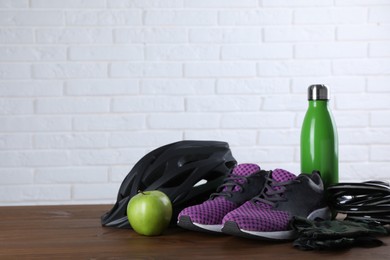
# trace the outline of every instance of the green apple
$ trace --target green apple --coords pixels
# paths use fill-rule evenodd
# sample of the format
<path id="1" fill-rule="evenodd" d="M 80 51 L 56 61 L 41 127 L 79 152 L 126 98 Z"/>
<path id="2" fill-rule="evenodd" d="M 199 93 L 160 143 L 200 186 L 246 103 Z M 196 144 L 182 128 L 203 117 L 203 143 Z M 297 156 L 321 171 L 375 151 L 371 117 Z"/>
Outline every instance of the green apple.
<path id="1" fill-rule="evenodd" d="M 137 233 L 148 236 L 160 235 L 167 227 L 169 225 L 172 215 L 172 205 L 170 200 L 168 196 L 164 193 L 155 189 L 154 191 L 139 191 L 139 193 L 131 198 L 127 206 L 127 216 L 131 226 Z"/>

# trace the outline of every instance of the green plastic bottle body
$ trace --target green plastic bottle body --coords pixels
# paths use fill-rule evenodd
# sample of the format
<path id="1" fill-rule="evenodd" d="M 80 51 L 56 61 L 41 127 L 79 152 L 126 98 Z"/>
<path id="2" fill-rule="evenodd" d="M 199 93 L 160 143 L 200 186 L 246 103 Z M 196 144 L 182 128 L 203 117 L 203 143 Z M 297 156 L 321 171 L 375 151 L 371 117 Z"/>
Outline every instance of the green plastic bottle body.
<path id="1" fill-rule="evenodd" d="M 314 170 L 320 171 L 325 187 L 337 183 L 339 178 L 338 171 L 338 138 L 336 126 L 332 115 L 328 107 L 328 100 L 310 100 L 308 109 L 305 116 L 301 130 L 300 147 L 301 173 L 310 173 Z"/>

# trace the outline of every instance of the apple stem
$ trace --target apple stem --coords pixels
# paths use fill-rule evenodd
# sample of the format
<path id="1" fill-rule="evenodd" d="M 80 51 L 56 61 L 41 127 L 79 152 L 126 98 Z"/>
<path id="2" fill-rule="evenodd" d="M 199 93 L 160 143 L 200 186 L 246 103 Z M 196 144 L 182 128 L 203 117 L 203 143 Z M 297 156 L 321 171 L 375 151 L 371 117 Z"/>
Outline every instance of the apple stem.
<path id="1" fill-rule="evenodd" d="M 142 190 L 138 190 L 138 193 L 142 193 L 144 196 L 145 194 Z"/>

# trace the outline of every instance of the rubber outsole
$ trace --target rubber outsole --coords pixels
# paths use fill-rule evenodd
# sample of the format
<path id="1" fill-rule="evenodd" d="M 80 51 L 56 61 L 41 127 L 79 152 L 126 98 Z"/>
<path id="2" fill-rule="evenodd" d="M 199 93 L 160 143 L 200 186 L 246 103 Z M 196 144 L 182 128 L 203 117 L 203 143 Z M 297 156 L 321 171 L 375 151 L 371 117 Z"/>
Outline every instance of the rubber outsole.
<path id="1" fill-rule="evenodd" d="M 194 223 L 192 222 L 190 217 L 188 216 L 181 216 L 178 221 L 177 224 L 179 226 L 185 229 L 186 229 L 199 232 L 203 232 L 213 234 L 223 234 L 221 228 L 222 230 L 222 225 L 200 225 L 202 224 Z M 217 226 L 218 226 L 220 227 L 218 228 Z"/>

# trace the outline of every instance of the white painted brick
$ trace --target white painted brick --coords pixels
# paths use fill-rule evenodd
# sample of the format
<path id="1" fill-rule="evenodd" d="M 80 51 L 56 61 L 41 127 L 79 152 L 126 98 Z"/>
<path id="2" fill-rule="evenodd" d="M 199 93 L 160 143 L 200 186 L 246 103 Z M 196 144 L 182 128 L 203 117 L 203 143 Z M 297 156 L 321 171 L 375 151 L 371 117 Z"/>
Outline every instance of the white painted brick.
<path id="1" fill-rule="evenodd" d="M 318 43 L 314 44 L 299 44 L 295 45 L 295 58 L 332 58 L 336 59 L 341 58 L 360 58 L 367 57 L 367 53 L 368 47 L 367 43 Z"/>
<path id="2" fill-rule="evenodd" d="M 367 80 L 367 91 L 372 92 L 390 92 L 390 76 L 377 76 L 375 77 L 369 77 Z"/>
<path id="3" fill-rule="evenodd" d="M 151 27 L 143 27 L 141 28 L 120 28 L 114 29 L 114 38 L 116 43 L 155 43 L 159 44 L 170 43 L 184 43 L 188 42 L 188 30 L 187 28 Z"/>
<path id="4" fill-rule="evenodd" d="M 139 45 L 116 45 L 114 46 L 75 46 L 69 48 L 69 56 L 70 60 L 81 61 L 104 61 L 127 60 L 144 60 L 144 50 L 143 46 Z"/>
<path id="5" fill-rule="evenodd" d="M 0 61 L 62 61 L 66 60 L 67 52 L 65 47 L 61 47 L 57 46 L 56 47 L 50 46 L 37 47 L 25 46 L 0 46 Z"/>
<path id="6" fill-rule="evenodd" d="M 231 113 L 223 115 L 221 121 L 221 127 L 224 128 L 246 129 L 275 128 L 289 128 L 294 126 L 294 116 L 292 113 L 284 112 L 259 112 L 255 113 L 251 112 L 245 113 Z"/>
<path id="7" fill-rule="evenodd" d="M 228 28 L 220 27 L 218 28 L 190 28 L 189 35 L 189 41 L 196 43 L 236 43 L 240 44 L 249 43 L 259 43 L 262 38 L 262 29 L 257 27 L 249 28 L 251 27 Z"/>
<path id="8" fill-rule="evenodd" d="M 390 126 L 390 111 L 374 111 L 372 112 L 371 113 L 371 124 L 372 126 L 377 127 Z"/>
<path id="9" fill-rule="evenodd" d="M 0 149 L 2 150 L 23 149 L 28 149 L 32 148 L 32 138 L 30 134 L 1 134 L 0 137 Z"/>
<path id="10" fill-rule="evenodd" d="M 304 110 L 308 104 L 302 100 L 301 100 L 300 96 L 294 95 L 271 95 L 273 96 L 268 96 L 264 97 L 264 102 L 262 108 L 264 110 L 285 111 Z"/>
<path id="11" fill-rule="evenodd" d="M 219 46 L 213 45 L 163 45 L 165 46 L 159 45 L 147 45 L 145 50 L 146 56 L 145 54 L 146 60 L 158 61 L 171 60 L 181 60 L 185 61 L 192 60 L 218 60 L 220 56 L 219 52 Z"/>
<path id="12" fill-rule="evenodd" d="M 252 7 L 254 8 L 258 6 L 258 1 L 256 0 L 243 0 L 239 1 L 231 0 L 199 0 L 195 1 L 189 0 L 184 0 L 184 5 L 185 7 L 194 8 L 248 8 Z"/>
<path id="13" fill-rule="evenodd" d="M 130 148 L 126 149 L 120 148 L 116 148 L 114 149 L 96 149 L 90 150 L 86 149 L 76 150 L 72 150 L 70 155 L 71 165 L 84 166 L 98 166 L 103 165 L 108 166 L 118 164 L 129 164 L 136 163 L 140 158 L 140 154 L 144 155 L 145 151 L 145 148 Z"/>
<path id="14" fill-rule="evenodd" d="M 41 184 L 69 184 L 76 183 L 74 184 L 85 183 L 102 183 L 108 181 L 108 171 L 106 167 L 68 167 L 64 168 L 38 168 L 34 175 L 34 182 Z"/>
<path id="15" fill-rule="evenodd" d="M 319 0 L 315 1 L 307 0 L 296 0 L 292 1 L 280 0 L 262 0 L 262 5 L 268 7 L 273 7 L 278 6 L 282 7 L 291 6 L 302 6 L 306 7 L 307 6 L 331 6 L 333 5 L 333 1 L 331 0 Z"/>
<path id="16" fill-rule="evenodd" d="M 66 150 L 62 151 L 48 150 L 25 150 L 23 151 L 0 151 L 0 167 L 24 167 L 47 166 L 64 166 L 69 165 L 69 154 Z"/>
<path id="17" fill-rule="evenodd" d="M 251 45 L 228 45 L 222 46 L 221 52 L 221 56 L 222 60 L 226 59 L 227 60 L 251 60 L 274 59 L 285 59 L 292 58 L 293 54 L 293 47 L 289 44 L 271 44 L 265 43 L 267 44 Z"/>
<path id="18" fill-rule="evenodd" d="M 45 81 L 33 80 L 35 81 L 28 80 L 22 81 L 24 80 L 15 80 L 11 81 L 0 81 L 0 92 L 3 97 L 19 97 L 42 96 L 61 96 L 63 92 L 63 82 L 59 81 L 50 81 L 52 80 Z"/>
<path id="19" fill-rule="evenodd" d="M 34 38 L 33 28 L 0 28 L 0 42 L 1 44 L 8 43 L 32 43 Z"/>
<path id="20" fill-rule="evenodd" d="M 33 76 L 35 78 L 47 79 L 66 78 L 107 78 L 107 64 L 99 63 L 49 63 L 47 64 L 32 64 Z"/>
<path id="21" fill-rule="evenodd" d="M 73 118 L 73 126 L 74 130 L 83 131 L 108 131 L 106 130 L 115 131 L 128 130 L 137 129 L 141 129 L 145 128 L 145 116 L 137 114 L 127 115 L 122 115 L 118 114 L 116 115 L 98 115 L 82 116 L 78 116 Z"/>
<path id="22" fill-rule="evenodd" d="M 130 97 L 112 98 L 112 112 L 150 112 L 157 111 L 155 112 L 172 111 L 172 112 L 179 111 L 184 111 L 184 97 L 170 97 L 162 96 L 144 97 L 140 97 L 134 96 L 136 97 Z"/>
<path id="23" fill-rule="evenodd" d="M 66 12 L 66 24 L 73 26 L 109 26 L 132 25 L 142 25 L 142 10 L 121 11 L 115 10 L 116 11 L 108 10 L 95 10 L 93 11 L 70 11 Z"/>
<path id="24" fill-rule="evenodd" d="M 36 104 L 36 112 L 40 114 L 70 114 L 77 113 L 75 114 L 82 113 L 102 113 L 110 111 L 110 100 L 107 98 L 51 98 L 49 99 L 37 99 Z"/>
<path id="25" fill-rule="evenodd" d="M 352 110 L 357 109 L 361 110 L 382 109 L 388 109 L 390 102 L 390 96 L 381 94 L 373 93 L 368 94 L 342 94 L 338 95 L 335 99 L 337 109 L 345 109 Z"/>
<path id="26" fill-rule="evenodd" d="M 374 128 L 370 129 L 366 128 L 365 129 L 351 128 L 339 128 L 338 131 L 339 141 L 340 145 L 371 145 L 390 144 L 390 130 L 387 128 L 383 129 L 379 128 Z"/>
<path id="27" fill-rule="evenodd" d="M 11 8 L 9 9 L 16 8 L 26 8 L 30 5 L 29 4 L 28 0 L 0 0 L 0 8 L 4 9 Z"/>
<path id="28" fill-rule="evenodd" d="M 289 161 L 292 161 L 294 157 L 294 148 L 292 147 L 283 146 L 284 147 L 258 147 L 252 148 L 254 147 L 242 147 L 238 148 L 238 147 L 234 149 L 235 158 L 245 158 L 245 162 L 256 163 L 263 166 L 263 163 L 277 163 Z"/>
<path id="29" fill-rule="evenodd" d="M 3 187 L 0 190 L 0 201 L 9 202 L 23 202 L 23 204 L 30 202 L 35 202 L 33 203 L 42 202 L 51 202 L 64 200 L 65 201 L 69 201 L 71 198 L 71 189 L 70 185 L 56 185 L 54 188 L 53 185 L 21 185 L 17 184 Z"/>
<path id="30" fill-rule="evenodd" d="M 31 67 L 29 64 L 5 63 L 0 63 L 0 80 L 3 79 L 26 79 L 31 77 Z"/>
<path id="31" fill-rule="evenodd" d="M 333 73 L 336 75 L 383 75 L 390 74 L 390 59 L 360 59 L 358 60 L 342 60 L 333 62 Z"/>
<path id="32" fill-rule="evenodd" d="M 217 129 L 215 130 L 186 130 L 184 133 L 184 138 L 187 140 L 221 140 L 227 142 L 231 146 L 241 146 L 256 145 L 256 130 L 242 130 L 244 129 L 236 130 L 223 130 Z"/>
<path id="33" fill-rule="evenodd" d="M 216 81 L 212 79 L 145 79 L 140 82 L 141 88 L 141 93 L 144 94 L 161 95 L 159 94 L 180 95 L 204 95 L 211 94 L 215 93 L 214 86 Z"/>
<path id="34" fill-rule="evenodd" d="M 107 28 L 84 28 L 74 28 L 58 29 L 54 28 L 42 29 L 36 29 L 36 43 L 51 43 L 53 44 L 58 43 L 70 43 L 74 44 L 79 43 L 84 43 L 105 44 L 113 42 L 112 30 Z"/>
<path id="35" fill-rule="evenodd" d="M 387 162 L 389 157 L 390 157 L 390 150 L 389 146 L 377 145 L 379 146 L 372 146 L 371 148 L 370 155 L 370 159 L 374 161 L 378 161 Z"/>
<path id="36" fill-rule="evenodd" d="M 104 133 L 47 133 L 45 134 L 35 134 L 33 139 L 34 141 L 34 147 L 40 149 L 57 149 L 66 148 L 64 149 L 71 148 L 98 148 L 107 147 L 108 141 L 108 134 Z"/>
<path id="37" fill-rule="evenodd" d="M 389 179 L 387 174 L 387 170 L 390 165 L 389 163 L 375 162 L 370 161 L 369 163 L 365 162 L 360 163 L 356 162 L 347 162 L 339 165 L 340 182 L 344 182 L 349 181 L 358 182 L 374 180 L 380 180 L 384 181 L 389 182 Z"/>
<path id="38" fill-rule="evenodd" d="M 379 7 L 371 7 L 369 10 L 369 19 L 368 19 L 370 23 L 389 23 L 390 21 L 389 12 L 390 14 L 390 6 L 381 6 Z M 386 3 L 389 4 L 389 2 Z"/>
<path id="39" fill-rule="evenodd" d="M 110 76 L 113 77 L 163 77 L 163 78 L 170 77 L 181 77 L 183 73 L 183 68 L 182 64 L 178 63 L 173 63 L 151 62 L 146 63 L 138 62 L 133 62 L 131 63 L 112 63 L 109 69 Z"/>
<path id="40" fill-rule="evenodd" d="M 290 90 L 289 89 L 289 79 L 271 79 L 257 78 L 255 79 L 219 79 L 217 82 L 217 93 L 222 94 L 276 94 L 274 93 L 288 94 Z"/>
<path id="41" fill-rule="evenodd" d="M 390 25 L 384 24 L 380 24 L 378 25 L 345 25 L 337 27 L 337 39 L 342 40 L 363 40 L 367 41 L 374 40 L 390 40 Z"/>
<path id="42" fill-rule="evenodd" d="M 17 184 L 28 184 L 33 183 L 34 170 L 33 169 L 23 168 L 3 168 L 1 169 L 0 170 L 0 177 L 2 181 L 2 185 Z"/>
<path id="43" fill-rule="evenodd" d="M 270 146 L 299 145 L 300 141 L 300 129 L 261 129 L 263 128 L 259 129 L 258 140 L 258 144 L 264 146 Z"/>
<path id="44" fill-rule="evenodd" d="M 364 77 L 346 76 L 334 76 L 330 77 L 301 77 L 292 79 L 292 93 L 307 93 L 308 86 L 315 84 L 323 84 L 327 85 L 330 91 L 330 95 L 331 99 L 339 93 L 351 93 L 364 92 L 366 84 L 366 81 Z"/>
<path id="45" fill-rule="evenodd" d="M 130 171 L 133 167 L 133 165 L 128 165 L 124 166 L 116 166 L 110 167 L 109 174 L 109 181 L 115 183 L 121 184 Z M 119 190 L 119 185 L 118 188 Z"/>
<path id="46" fill-rule="evenodd" d="M 211 63 L 198 62 L 194 63 L 185 63 L 184 70 L 185 76 L 190 77 L 241 77 L 256 76 L 256 64 L 249 62 L 237 62 Z"/>
<path id="47" fill-rule="evenodd" d="M 204 128 L 202 129 L 218 128 L 220 124 L 220 115 L 211 113 L 206 114 L 202 113 L 176 113 L 174 114 L 151 114 L 147 119 L 148 126 L 152 129 L 197 129 Z"/>
<path id="48" fill-rule="evenodd" d="M 63 13 L 56 11 L 0 11 L 0 26 L 59 26 L 63 25 Z"/>
<path id="49" fill-rule="evenodd" d="M 335 4 L 340 6 L 359 5 L 365 6 L 374 5 L 388 5 L 390 4 L 388 0 L 335 0 Z"/>
<path id="50" fill-rule="evenodd" d="M 66 95 L 73 96 L 104 96 L 127 95 L 139 94 L 139 85 L 138 80 L 132 80 L 110 79 L 94 79 L 86 80 L 70 80 L 66 82 L 65 86 L 65 90 Z"/>
<path id="51" fill-rule="evenodd" d="M 369 147 L 360 145 L 361 146 L 357 146 L 343 145 L 339 147 L 339 160 L 343 162 L 356 162 L 367 161 L 369 158 Z"/>
<path id="52" fill-rule="evenodd" d="M 298 9 L 294 11 L 294 23 L 299 24 L 339 24 L 366 23 L 367 19 L 367 9 L 363 7 L 359 7 L 351 8 L 352 7 L 344 8 L 306 8 Z"/>
<path id="53" fill-rule="evenodd" d="M 235 11 L 220 11 L 219 18 L 219 23 L 222 25 L 269 25 L 292 24 L 292 11 L 288 9 L 271 9 L 251 10 L 247 10 L 243 10 Z"/>
<path id="54" fill-rule="evenodd" d="M 203 10 L 199 11 L 195 10 L 166 10 L 162 11 L 158 10 L 147 10 L 144 15 L 144 23 L 147 25 L 152 25 L 165 26 L 169 25 L 182 26 L 205 26 L 216 25 L 217 23 L 218 12 L 216 11 Z"/>
<path id="55" fill-rule="evenodd" d="M 51 1 L 43 0 L 31 0 L 30 3 L 32 8 L 47 8 L 64 9 L 73 8 L 77 9 L 84 8 L 103 8 L 107 5 L 106 4 L 104 0 L 70 0 L 66 1 L 58 0 L 49 0 Z"/>
<path id="56" fill-rule="evenodd" d="M 259 111 L 262 103 L 262 98 L 258 96 L 242 96 L 237 95 L 233 96 L 210 96 L 188 97 L 186 100 L 186 105 L 187 111 L 196 112 L 204 112 L 227 111 Z"/>
<path id="57" fill-rule="evenodd" d="M 70 117 L 46 116 L 40 116 L 34 115 L 36 116 L 20 116 L 0 117 L 0 131 L 5 132 L 29 132 L 40 131 L 44 132 L 51 131 L 64 131 L 71 130 L 72 125 Z"/>
<path id="58" fill-rule="evenodd" d="M 372 57 L 390 57 L 390 46 L 389 42 L 376 42 L 374 43 L 370 43 L 369 48 L 369 56 Z"/>
<path id="59" fill-rule="evenodd" d="M 33 100 L 31 99 L 19 99 L 11 98 L 13 99 L 8 98 L 4 99 L 5 98 L 0 98 L 0 115 L 4 115 L 23 114 L 32 114 L 34 111 L 34 107 Z"/>
<path id="60" fill-rule="evenodd" d="M 176 8 L 183 7 L 183 0 L 111 0 L 107 2 L 108 6 L 108 7 L 115 8 Z"/>
<path id="61" fill-rule="evenodd" d="M 109 141 L 111 147 L 146 147 L 144 146 L 153 147 L 159 147 L 166 144 L 178 141 L 182 139 L 183 135 L 182 131 L 139 131 L 135 132 L 133 130 L 130 134 L 127 132 L 123 132 L 111 133 Z"/>
<path id="62" fill-rule="evenodd" d="M 323 25 L 325 26 L 296 26 L 290 27 L 280 26 L 266 27 L 264 30 L 264 41 L 269 42 L 305 42 L 328 41 L 333 41 L 335 38 L 335 29 L 333 26 L 329 26 Z"/>
<path id="63" fill-rule="evenodd" d="M 370 118 L 370 113 L 365 111 L 359 111 L 359 115 L 357 117 L 355 112 L 341 111 L 337 110 L 333 110 L 331 111 L 332 113 L 337 127 L 345 128 L 348 127 L 367 127 L 369 126 Z"/>
<path id="64" fill-rule="evenodd" d="M 331 73 L 331 63 L 327 61 L 323 61 L 319 60 L 320 61 L 260 61 L 258 64 L 258 75 L 261 76 L 311 76 L 315 75 L 319 76 L 330 75 Z"/>
<path id="65" fill-rule="evenodd" d="M 93 200 L 112 199 L 116 198 L 118 191 L 119 187 L 118 184 L 74 184 L 73 187 L 72 198 L 76 200 Z"/>

